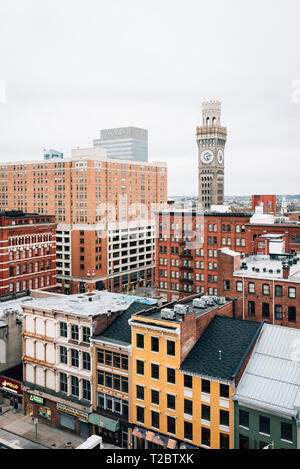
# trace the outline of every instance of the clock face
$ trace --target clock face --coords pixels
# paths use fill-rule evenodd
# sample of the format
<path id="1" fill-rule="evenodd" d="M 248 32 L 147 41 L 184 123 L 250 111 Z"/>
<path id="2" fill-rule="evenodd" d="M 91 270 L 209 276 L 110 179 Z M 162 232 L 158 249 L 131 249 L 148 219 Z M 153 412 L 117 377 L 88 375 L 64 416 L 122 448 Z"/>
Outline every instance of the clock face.
<path id="1" fill-rule="evenodd" d="M 223 162 L 223 160 L 224 156 L 222 150 L 219 150 L 217 157 L 218 159 L 218 161 L 221 165 Z"/>
<path id="2" fill-rule="evenodd" d="M 212 151 L 210 150 L 206 150 L 202 152 L 201 157 L 202 162 L 207 164 L 212 162 L 214 156 Z"/>

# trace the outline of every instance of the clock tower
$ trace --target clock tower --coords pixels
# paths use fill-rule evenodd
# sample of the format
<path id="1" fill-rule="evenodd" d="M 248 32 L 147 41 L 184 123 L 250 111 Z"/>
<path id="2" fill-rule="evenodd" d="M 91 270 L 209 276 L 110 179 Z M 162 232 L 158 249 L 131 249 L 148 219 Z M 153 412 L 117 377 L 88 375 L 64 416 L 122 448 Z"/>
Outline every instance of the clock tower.
<path id="1" fill-rule="evenodd" d="M 217 101 L 209 101 L 203 103 L 202 112 L 203 119 L 202 126 L 196 128 L 196 137 L 198 148 L 198 174 L 199 202 L 204 210 L 209 210 L 212 205 L 224 205 L 224 150 L 227 138 L 227 129 L 220 126 L 221 114 L 221 102 Z"/>

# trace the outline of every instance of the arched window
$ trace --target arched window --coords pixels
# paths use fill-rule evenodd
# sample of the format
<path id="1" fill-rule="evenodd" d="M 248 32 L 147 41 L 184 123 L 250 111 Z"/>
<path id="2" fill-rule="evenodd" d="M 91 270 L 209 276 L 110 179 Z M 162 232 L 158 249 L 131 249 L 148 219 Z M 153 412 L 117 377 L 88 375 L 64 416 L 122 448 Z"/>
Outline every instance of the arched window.
<path id="1" fill-rule="evenodd" d="M 206 125 L 209 126 L 210 126 L 210 119 L 208 116 L 206 120 Z"/>
<path id="2" fill-rule="evenodd" d="M 212 122 L 212 126 L 215 126 L 216 124 L 216 117 L 213 117 Z"/>

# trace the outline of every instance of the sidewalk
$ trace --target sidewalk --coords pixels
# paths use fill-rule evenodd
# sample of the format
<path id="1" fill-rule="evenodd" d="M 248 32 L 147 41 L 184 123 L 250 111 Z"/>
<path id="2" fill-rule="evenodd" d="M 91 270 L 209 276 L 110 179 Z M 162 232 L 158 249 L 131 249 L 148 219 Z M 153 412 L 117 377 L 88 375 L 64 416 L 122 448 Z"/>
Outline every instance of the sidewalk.
<path id="1" fill-rule="evenodd" d="M 36 436 L 35 425 L 33 424 L 32 417 L 23 415 L 23 410 L 19 409 L 17 413 L 13 414 L 13 409 L 6 404 L 2 404 L 2 415 L 0 415 L 0 437 L 7 440 L 7 441 L 14 442 L 25 449 L 72 449 L 77 447 L 86 440 L 75 434 L 51 426 L 39 421 L 37 427 L 37 439 Z M 107 443 L 103 443 L 104 449 L 120 450 L 121 448 Z"/>
<path id="2" fill-rule="evenodd" d="M 20 446 L 29 448 L 30 444 L 27 440 L 26 446 L 22 438 L 29 440 L 33 445 L 40 444 L 37 446 L 43 445 L 47 448 L 56 449 L 69 449 L 75 448 L 86 440 L 77 435 L 56 428 L 39 421 L 37 428 L 37 439 L 36 436 L 35 425 L 33 424 L 32 417 L 23 415 L 22 409 L 19 409 L 15 415 L 13 412 L 13 408 L 3 405 L 2 408 L 2 415 L 0 415 L 0 430 L 9 432 L 13 435 L 9 441 L 13 441 L 20 440 Z M 6 439 L 3 432 L 2 438 Z"/>

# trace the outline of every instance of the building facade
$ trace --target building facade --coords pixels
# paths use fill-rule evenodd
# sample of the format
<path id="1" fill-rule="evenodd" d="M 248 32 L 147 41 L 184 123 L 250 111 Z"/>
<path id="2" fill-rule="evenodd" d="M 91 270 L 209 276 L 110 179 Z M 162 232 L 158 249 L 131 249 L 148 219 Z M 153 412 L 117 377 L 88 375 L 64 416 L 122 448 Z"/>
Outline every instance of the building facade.
<path id="1" fill-rule="evenodd" d="M 100 135 L 100 139 L 93 140 L 93 147 L 104 148 L 107 150 L 107 156 L 112 159 L 129 160 L 141 161 L 148 162 L 148 130 L 132 127 L 127 127 L 123 128 L 117 128 L 101 130 Z"/>
<path id="2" fill-rule="evenodd" d="M 153 210 L 167 202 L 167 168 L 165 164 L 111 159 L 106 156 L 106 150 L 101 148 L 73 149 L 72 157 L 55 160 L 1 164 L 0 169 L 2 188 L 0 202 L 0 210 L 20 210 L 37 212 L 44 218 L 48 218 L 51 212 L 56 217 L 58 234 L 57 251 L 57 282 L 61 292 L 76 293 L 115 286 L 121 289 L 121 283 L 127 289 L 136 285 L 139 279 L 145 278 L 149 283 L 153 282 L 154 256 L 154 221 Z"/>
<path id="3" fill-rule="evenodd" d="M 227 129 L 221 126 L 221 103 L 218 101 L 209 101 L 203 103 L 203 111 L 202 109 L 203 121 L 202 126 L 196 128 L 196 137 L 198 148 L 198 177 L 199 199 L 203 209 L 208 209 L 213 205 L 224 205 L 224 170 L 225 166 L 224 159 L 224 150 L 227 138 Z"/>
<path id="4" fill-rule="evenodd" d="M 86 294 L 69 296 L 59 295 L 55 297 L 35 299 L 23 305 L 23 371 L 24 413 L 56 426 L 71 430 L 86 438 L 90 433 L 89 415 L 92 410 L 92 373 L 90 336 L 101 334 L 132 302 L 132 298 L 128 299 L 112 293 L 104 292 L 91 292 Z"/>
<path id="5" fill-rule="evenodd" d="M 300 331 L 293 329 L 264 324 L 258 340 L 238 386 L 233 396 L 235 407 L 235 449 L 262 449 L 267 447 L 271 449 L 299 449 L 299 408 L 300 400 L 299 359 L 297 347 L 299 343 Z"/>
<path id="6" fill-rule="evenodd" d="M 219 304 L 219 299 L 190 297 L 177 303 L 173 303 L 160 308 L 154 308 L 132 315 L 130 322 L 132 333 L 132 403 L 131 416 L 133 425 L 132 438 L 133 449 L 184 449 L 209 448 L 216 449 L 233 447 L 233 405 L 231 398 L 242 369 L 257 335 L 261 324 L 233 320 L 233 302 L 225 300 Z M 240 344 L 235 353 L 229 350 L 235 342 Z"/>
<path id="7" fill-rule="evenodd" d="M 200 293 L 218 296 L 218 250 L 223 246 L 233 247 L 244 255 L 247 251 L 245 226 L 249 221 L 252 214 L 236 213 L 225 213 L 207 212 L 203 213 L 189 210 L 185 211 L 180 210 L 176 211 L 163 211 L 156 213 L 156 288 L 157 294 L 162 296 L 169 301 L 174 301 L 188 295 Z"/>
<path id="8" fill-rule="evenodd" d="M 9 299 L 25 293 L 29 290 L 40 289 L 50 289 L 56 286 L 56 224 L 54 216 L 23 213 L 22 211 L 16 211 L 5 211 L 0 213 L 1 268 L 0 281 L 0 298 L 5 299 Z"/>
<path id="9" fill-rule="evenodd" d="M 221 295 L 232 298 L 238 298 L 235 312 L 237 317 L 249 320 L 262 321 L 273 324 L 294 328 L 300 328 L 300 312 L 299 308 L 300 288 L 300 272 L 299 265 L 300 259 L 299 255 L 275 254 L 268 255 L 260 254 L 243 258 L 238 253 L 225 248 L 219 251 L 219 285 L 218 290 Z"/>

